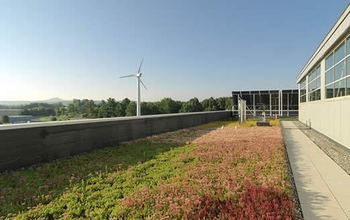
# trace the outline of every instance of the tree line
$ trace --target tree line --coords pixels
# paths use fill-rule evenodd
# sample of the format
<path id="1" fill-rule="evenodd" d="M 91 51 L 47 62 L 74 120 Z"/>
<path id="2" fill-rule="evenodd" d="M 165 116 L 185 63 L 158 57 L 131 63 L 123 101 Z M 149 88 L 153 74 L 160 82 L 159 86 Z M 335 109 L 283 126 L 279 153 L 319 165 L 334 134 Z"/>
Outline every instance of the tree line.
<path id="1" fill-rule="evenodd" d="M 37 118 L 42 117 L 48 118 L 44 120 L 62 120 L 86 118 L 107 118 L 111 117 L 136 116 L 136 102 L 132 101 L 127 98 L 117 102 L 114 98 L 110 98 L 99 102 L 87 99 L 74 99 L 72 103 L 65 105 L 61 103 L 52 104 L 44 103 L 33 103 L 24 105 L 16 106 L 16 108 L 22 109 L 22 115 L 31 115 Z M 231 109 L 232 107 L 232 97 L 223 97 L 215 98 L 211 97 L 200 102 L 196 97 L 186 101 L 179 101 L 168 98 L 163 98 L 162 100 L 155 102 L 141 102 L 141 115 L 150 115 L 174 113 L 196 112 L 205 111 L 213 111 Z M 6 116 L 1 118 L 0 122 L 6 123 L 8 121 L 8 117 Z"/>
<path id="2" fill-rule="evenodd" d="M 23 115 L 42 116 L 53 116 L 56 114 L 55 109 L 57 107 L 63 106 L 63 104 L 61 103 L 54 104 L 42 103 L 31 103 L 29 104 L 28 104 L 20 106 L 21 109 L 23 109 L 22 113 Z"/>
<path id="3" fill-rule="evenodd" d="M 83 99 L 84 100 L 74 99 L 72 103 L 67 106 L 61 105 L 55 106 L 55 116 L 62 116 L 82 118 L 106 118 L 111 117 L 136 116 L 136 102 L 130 100 L 126 98 L 121 101 L 117 101 L 113 98 L 108 98 L 110 99 L 104 100 L 97 104 L 93 100 Z M 170 98 L 164 98 L 160 101 L 156 102 L 141 102 L 141 115 L 147 115 L 162 114 L 187 112 L 213 111 L 231 109 L 232 107 L 232 97 L 225 97 L 215 98 L 211 97 L 200 102 L 197 98 L 193 98 L 186 102 L 174 100 Z"/>

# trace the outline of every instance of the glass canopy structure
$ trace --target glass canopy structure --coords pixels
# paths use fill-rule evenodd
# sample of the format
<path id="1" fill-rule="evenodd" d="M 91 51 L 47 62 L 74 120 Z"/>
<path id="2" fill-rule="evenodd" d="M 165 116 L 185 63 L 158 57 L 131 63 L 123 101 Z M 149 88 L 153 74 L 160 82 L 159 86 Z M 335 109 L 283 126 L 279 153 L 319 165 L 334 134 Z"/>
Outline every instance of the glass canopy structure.
<path id="1" fill-rule="evenodd" d="M 247 111 L 247 116 L 251 117 L 260 116 L 265 112 L 266 116 L 274 117 L 272 116 L 283 117 L 298 117 L 298 89 L 292 90 L 266 90 L 244 91 L 232 91 L 233 103 L 233 114 L 236 115 L 238 114 L 238 102 L 240 98 L 246 101 Z"/>

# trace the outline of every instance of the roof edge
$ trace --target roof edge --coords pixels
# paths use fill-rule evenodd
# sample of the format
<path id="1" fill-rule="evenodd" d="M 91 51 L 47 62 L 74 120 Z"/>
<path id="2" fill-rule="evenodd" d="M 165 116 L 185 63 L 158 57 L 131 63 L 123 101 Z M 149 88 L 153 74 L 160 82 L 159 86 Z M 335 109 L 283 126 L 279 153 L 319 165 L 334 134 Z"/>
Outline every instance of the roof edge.
<path id="1" fill-rule="evenodd" d="M 298 82 L 306 75 L 305 70 L 307 70 L 310 64 L 313 65 L 309 68 L 309 69 L 317 63 L 318 61 L 324 57 L 324 55 L 323 55 L 317 59 L 318 60 L 313 63 L 312 63 L 316 56 L 328 41 L 333 35 L 334 33 L 342 23 L 349 14 L 350 12 L 350 3 L 347 4 L 347 5 L 340 15 L 331 28 L 327 33 L 323 39 L 319 44 L 315 51 L 311 56 L 306 63 L 302 68 L 299 73 L 297 77 L 297 82 Z M 307 72 L 310 70 L 306 71 L 306 72 Z M 343 20 L 342 18 L 343 16 Z"/>

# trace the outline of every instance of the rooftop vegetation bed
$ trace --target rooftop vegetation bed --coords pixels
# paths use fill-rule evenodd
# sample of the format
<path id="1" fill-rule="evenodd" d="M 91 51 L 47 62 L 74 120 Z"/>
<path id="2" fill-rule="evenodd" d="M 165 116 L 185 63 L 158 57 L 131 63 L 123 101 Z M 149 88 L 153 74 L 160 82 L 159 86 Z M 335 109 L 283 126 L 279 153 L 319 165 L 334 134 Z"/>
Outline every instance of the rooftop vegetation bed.
<path id="1" fill-rule="evenodd" d="M 238 219 L 294 219 L 296 214 L 285 162 L 283 142 L 280 128 L 277 123 L 270 127 L 257 127 L 248 122 L 243 125 L 233 122 L 224 121 L 211 123 L 193 128 L 181 130 L 126 143 L 118 146 L 42 165 L 1 174 L 0 181 L 0 219 L 127 219 Z"/>

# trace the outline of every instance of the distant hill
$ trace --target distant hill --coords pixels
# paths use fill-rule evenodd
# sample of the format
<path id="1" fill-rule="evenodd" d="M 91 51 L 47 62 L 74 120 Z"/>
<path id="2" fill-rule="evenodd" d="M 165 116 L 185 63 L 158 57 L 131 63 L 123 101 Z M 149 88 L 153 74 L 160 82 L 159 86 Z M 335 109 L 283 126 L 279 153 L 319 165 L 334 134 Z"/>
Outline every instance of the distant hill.
<path id="1" fill-rule="evenodd" d="M 32 103 L 29 101 L 0 101 L 0 105 L 11 106 L 22 105 Z"/>
<path id="2" fill-rule="evenodd" d="M 60 98 L 56 97 L 54 98 L 53 98 L 45 100 L 39 101 L 41 102 L 51 104 L 62 102 L 66 101 Z"/>
<path id="3" fill-rule="evenodd" d="M 51 98 L 46 100 L 28 101 L 0 101 L 0 108 L 12 107 L 14 106 L 25 105 L 33 103 L 41 103 L 54 104 L 61 103 L 64 105 L 68 105 L 71 103 L 73 103 L 73 100 L 64 100 L 60 98 L 56 97 L 55 98 Z M 94 100 L 95 104 L 97 104 L 101 103 L 101 101 Z"/>
<path id="4" fill-rule="evenodd" d="M 45 100 L 29 101 L 0 101 L 0 105 L 10 106 L 27 105 L 25 104 L 36 103 L 44 103 L 51 104 L 60 103 L 60 102 L 65 105 L 72 103 L 72 100 L 64 100 L 60 98 L 56 97 L 54 98 L 49 99 Z"/>

